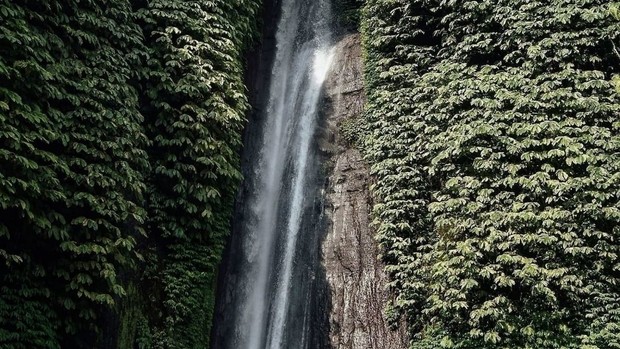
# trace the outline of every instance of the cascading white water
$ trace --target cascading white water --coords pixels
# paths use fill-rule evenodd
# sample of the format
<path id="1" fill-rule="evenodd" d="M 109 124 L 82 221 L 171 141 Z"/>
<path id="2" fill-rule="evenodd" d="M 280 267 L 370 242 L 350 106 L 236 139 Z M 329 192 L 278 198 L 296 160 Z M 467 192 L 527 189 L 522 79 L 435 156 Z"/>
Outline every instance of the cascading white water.
<path id="1" fill-rule="evenodd" d="M 264 112 L 260 148 L 255 150 L 254 167 L 250 177 L 252 191 L 241 206 L 245 215 L 240 229 L 243 260 L 233 261 L 241 266 L 241 271 L 227 282 L 232 300 L 228 301 L 229 308 L 223 312 L 234 312 L 233 324 L 228 324 L 230 338 L 222 342 L 221 346 L 232 349 L 287 349 L 291 347 L 287 340 L 292 331 L 303 331 L 307 326 L 307 317 L 302 320 L 303 326 L 289 326 L 291 314 L 300 314 L 293 307 L 304 307 L 307 302 L 291 302 L 291 292 L 295 286 L 293 279 L 296 266 L 303 263 L 298 260 L 298 244 L 309 193 L 307 177 L 312 155 L 312 141 L 316 131 L 321 90 L 333 57 L 332 49 L 330 0 L 281 0 L 281 14 L 276 33 L 276 51 L 271 72 L 267 108 Z M 303 349 L 306 333 L 297 333 L 295 347 Z"/>
<path id="2" fill-rule="evenodd" d="M 295 149 L 296 155 L 295 172 L 293 178 L 293 192 L 286 230 L 286 244 L 282 258 L 282 269 L 278 278 L 274 318 L 269 328 L 268 339 L 268 349 L 281 349 L 285 317 L 288 304 L 288 292 L 290 285 L 293 260 L 301 222 L 302 206 L 305 183 L 305 174 L 307 170 L 309 149 L 312 135 L 315 129 L 317 109 L 320 93 L 320 89 L 324 80 L 333 56 L 332 52 L 316 51 L 314 55 L 313 69 L 309 88 L 304 95 L 301 113 L 302 119 L 299 125 L 299 149 Z"/>

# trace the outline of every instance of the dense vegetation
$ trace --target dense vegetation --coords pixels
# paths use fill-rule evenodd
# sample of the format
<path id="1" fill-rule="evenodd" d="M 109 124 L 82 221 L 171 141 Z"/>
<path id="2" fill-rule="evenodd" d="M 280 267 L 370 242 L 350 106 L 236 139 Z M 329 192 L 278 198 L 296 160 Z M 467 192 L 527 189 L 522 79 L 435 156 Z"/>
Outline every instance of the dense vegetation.
<path id="1" fill-rule="evenodd" d="M 338 26 L 342 29 L 346 31 L 358 31 L 360 23 L 361 11 L 363 5 L 365 0 L 333 0 L 333 8 Z"/>
<path id="2" fill-rule="evenodd" d="M 604 349 L 620 347 L 620 98 L 614 86 L 620 68 L 619 23 L 611 14 L 608 0 L 564 0 L 542 1 L 520 0 L 367 0 L 363 15 L 363 32 L 366 55 L 369 100 L 365 148 L 377 181 L 373 192 L 382 201 L 375 206 L 375 225 L 396 298 L 389 312 L 392 321 L 406 320 L 412 335 L 411 348 L 561 348 Z"/>
<path id="3" fill-rule="evenodd" d="M 395 297 L 387 312 L 392 324 L 407 323 L 413 349 L 459 348 L 464 349 L 620 349 L 620 91 L 620 6 L 601 0 L 335 0 L 335 11 L 346 29 L 362 24 L 369 104 L 365 119 L 348 129 L 353 141 L 364 149 L 376 179 L 374 220 Z M 0 349 L 61 348 L 208 348 L 216 269 L 228 231 L 234 193 L 240 179 L 238 152 L 247 104 L 243 82 L 242 51 L 252 37 L 260 0 L 210 1 L 153 0 L 0 0 Z"/>
<path id="4" fill-rule="evenodd" d="M 35 348 L 207 348 L 213 301 L 214 274 L 227 234 L 234 192 L 240 178 L 238 152 L 247 103 L 243 82 L 241 51 L 253 33 L 259 0 L 178 1 L 80 0 L 19 1 L 1 0 L 0 13 L 0 347 L 8 349 Z"/>

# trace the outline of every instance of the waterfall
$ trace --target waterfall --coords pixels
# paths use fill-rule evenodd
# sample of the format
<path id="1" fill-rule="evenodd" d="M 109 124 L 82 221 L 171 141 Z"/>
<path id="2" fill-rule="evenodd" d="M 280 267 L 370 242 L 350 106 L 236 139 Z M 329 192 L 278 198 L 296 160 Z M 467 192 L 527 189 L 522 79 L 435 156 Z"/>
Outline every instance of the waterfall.
<path id="1" fill-rule="evenodd" d="M 321 90 L 333 57 L 331 30 L 331 10 L 329 0 L 281 0 L 281 13 L 276 32 L 276 49 L 269 81 L 268 100 L 259 125 L 249 125 L 261 128 L 254 135 L 261 138 L 256 148 L 246 152 L 251 168 L 245 182 L 249 192 L 238 205 L 240 222 L 235 222 L 238 237 L 234 240 L 232 256 L 226 263 L 233 264 L 224 275 L 225 283 L 218 310 L 227 320 L 215 323 L 215 349 L 268 349 L 309 348 L 308 334 L 311 318 L 310 299 L 312 290 L 307 284 L 313 281 L 312 268 L 317 268 L 316 258 L 301 253 L 305 241 L 316 241 L 316 237 L 303 236 L 307 233 L 313 234 L 317 231 L 303 226 L 315 224 L 304 216 L 312 207 L 316 185 L 311 179 L 315 172 L 313 140 L 316 133 Z"/>

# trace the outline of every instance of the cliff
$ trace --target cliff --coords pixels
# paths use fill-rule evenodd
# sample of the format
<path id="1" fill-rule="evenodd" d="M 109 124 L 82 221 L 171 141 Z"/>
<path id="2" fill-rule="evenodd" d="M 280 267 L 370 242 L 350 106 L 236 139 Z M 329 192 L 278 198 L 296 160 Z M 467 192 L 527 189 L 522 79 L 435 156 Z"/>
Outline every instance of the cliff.
<path id="1" fill-rule="evenodd" d="M 325 85 L 326 105 L 326 124 L 322 148 L 327 154 L 331 168 L 325 190 L 326 200 L 326 211 L 330 225 L 322 246 L 323 263 L 326 270 L 331 296 L 330 327 L 330 338 L 333 349 L 401 349 L 407 347 L 405 330 L 393 331 L 389 330 L 383 315 L 383 308 L 390 297 L 385 286 L 388 278 L 383 271 L 383 265 L 378 259 L 378 247 L 373 237 L 374 233 L 369 227 L 372 202 L 369 192 L 370 175 L 359 151 L 346 141 L 342 131 L 342 124 L 361 115 L 365 101 L 360 40 L 359 35 L 347 35 L 339 41 L 333 67 Z"/>

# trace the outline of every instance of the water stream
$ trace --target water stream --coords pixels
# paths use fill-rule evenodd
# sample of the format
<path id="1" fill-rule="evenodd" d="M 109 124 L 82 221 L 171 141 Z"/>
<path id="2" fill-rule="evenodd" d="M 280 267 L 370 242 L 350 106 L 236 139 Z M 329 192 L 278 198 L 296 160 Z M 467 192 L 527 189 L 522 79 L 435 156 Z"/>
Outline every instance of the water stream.
<path id="1" fill-rule="evenodd" d="M 246 192 L 238 206 L 235 237 L 223 271 L 224 284 L 220 293 L 214 331 L 214 348 L 221 349 L 317 349 L 317 343 L 312 334 L 318 304 L 315 291 L 318 264 L 317 223 L 314 211 L 317 185 L 315 180 L 317 168 L 314 140 L 317 128 L 322 86 L 333 58 L 330 0 L 280 0 L 280 15 L 275 36 L 276 44 L 268 87 L 266 106 L 259 121 L 249 125 L 258 131 L 252 132 L 248 144 L 257 147 L 246 152 L 250 169 L 246 172 Z"/>

